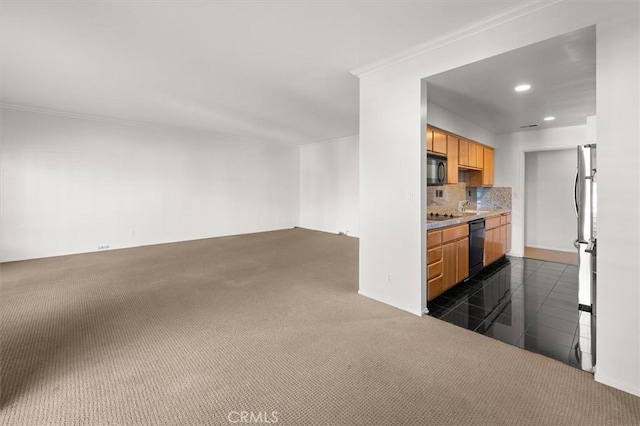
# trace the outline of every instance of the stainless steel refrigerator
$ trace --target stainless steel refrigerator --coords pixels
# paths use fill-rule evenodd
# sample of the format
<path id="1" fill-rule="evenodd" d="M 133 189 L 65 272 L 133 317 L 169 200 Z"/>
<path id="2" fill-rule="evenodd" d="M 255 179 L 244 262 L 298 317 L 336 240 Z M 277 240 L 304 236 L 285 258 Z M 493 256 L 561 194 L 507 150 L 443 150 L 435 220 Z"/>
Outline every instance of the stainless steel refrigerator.
<path id="1" fill-rule="evenodd" d="M 579 252 L 578 290 L 579 314 L 579 340 L 576 344 L 575 351 L 583 370 L 594 371 L 596 362 L 597 273 L 597 214 L 596 143 L 577 146 L 577 169 L 574 190 L 574 194 L 577 222 L 577 237 L 574 243 Z"/>

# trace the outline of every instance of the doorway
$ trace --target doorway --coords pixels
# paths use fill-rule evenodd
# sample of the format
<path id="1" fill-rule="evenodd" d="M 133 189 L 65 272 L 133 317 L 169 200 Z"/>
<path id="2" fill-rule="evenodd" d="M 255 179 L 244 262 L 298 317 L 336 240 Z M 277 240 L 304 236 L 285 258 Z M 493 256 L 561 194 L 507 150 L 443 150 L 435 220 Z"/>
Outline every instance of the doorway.
<path id="1" fill-rule="evenodd" d="M 525 224 L 524 253 L 525 257 L 542 260 L 577 265 L 578 261 L 578 255 L 573 243 L 576 233 L 576 216 L 573 198 L 573 188 L 576 166 L 576 149 L 560 149 L 556 150 L 525 152 L 525 207 L 524 212 Z"/>

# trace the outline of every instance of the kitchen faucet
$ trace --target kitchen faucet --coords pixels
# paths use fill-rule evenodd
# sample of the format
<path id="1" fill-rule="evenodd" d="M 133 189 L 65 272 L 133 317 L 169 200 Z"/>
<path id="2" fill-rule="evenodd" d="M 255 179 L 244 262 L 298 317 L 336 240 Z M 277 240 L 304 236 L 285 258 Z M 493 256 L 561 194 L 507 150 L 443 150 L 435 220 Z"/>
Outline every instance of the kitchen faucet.
<path id="1" fill-rule="evenodd" d="M 467 200 L 462 200 L 464 201 L 459 201 L 458 206 L 458 211 L 465 211 L 465 206 L 470 204 L 471 203 Z"/>

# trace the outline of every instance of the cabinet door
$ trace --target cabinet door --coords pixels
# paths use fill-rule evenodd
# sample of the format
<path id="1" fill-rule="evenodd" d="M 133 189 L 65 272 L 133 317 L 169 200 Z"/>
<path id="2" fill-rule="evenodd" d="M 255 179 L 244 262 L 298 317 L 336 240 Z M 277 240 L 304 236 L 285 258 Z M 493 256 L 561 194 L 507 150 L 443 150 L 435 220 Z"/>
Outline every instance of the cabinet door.
<path id="1" fill-rule="evenodd" d="M 442 246 L 442 263 L 442 279 L 443 277 L 442 286 L 445 291 L 446 290 L 452 287 L 456 284 L 457 258 L 457 249 L 455 241 L 450 243 L 444 244 Z"/>
<path id="2" fill-rule="evenodd" d="M 476 167 L 481 168 L 481 170 L 484 166 L 484 149 L 482 145 L 476 144 Z"/>
<path id="3" fill-rule="evenodd" d="M 438 131 L 434 130 L 433 135 L 433 152 L 439 153 L 445 155 L 447 154 L 447 135 Z"/>
<path id="4" fill-rule="evenodd" d="M 506 226 L 506 239 L 505 246 L 506 244 L 505 251 L 507 253 L 509 253 L 511 250 L 511 223 L 508 223 Z"/>
<path id="5" fill-rule="evenodd" d="M 493 186 L 494 180 L 494 150 L 489 148 L 484 147 L 483 150 L 484 156 L 484 160 L 482 176 L 482 186 Z"/>
<path id="6" fill-rule="evenodd" d="M 505 254 L 506 244 L 506 224 L 496 228 L 495 240 L 496 244 L 495 243 L 496 248 L 495 259 L 493 260 L 497 260 Z"/>
<path id="7" fill-rule="evenodd" d="M 459 139 L 451 135 L 447 135 L 447 176 L 446 183 L 458 183 L 458 161 L 459 151 Z"/>
<path id="8" fill-rule="evenodd" d="M 456 241 L 457 255 L 457 264 L 456 283 L 460 282 L 469 276 L 469 237 Z"/>
<path id="9" fill-rule="evenodd" d="M 433 131 L 432 129 L 428 127 L 427 130 L 426 143 L 427 147 L 427 151 L 433 151 Z"/>
<path id="10" fill-rule="evenodd" d="M 477 145 L 473 142 L 469 141 L 468 144 L 468 166 L 473 167 L 477 167 L 477 151 L 476 153 Z"/>
<path id="11" fill-rule="evenodd" d="M 464 139 L 460 139 L 459 142 L 459 153 L 458 157 L 459 165 L 468 166 L 469 166 L 469 143 L 468 141 Z"/>
<path id="12" fill-rule="evenodd" d="M 484 266 L 491 264 L 493 262 L 494 242 L 495 229 L 485 229 L 484 256 Z"/>

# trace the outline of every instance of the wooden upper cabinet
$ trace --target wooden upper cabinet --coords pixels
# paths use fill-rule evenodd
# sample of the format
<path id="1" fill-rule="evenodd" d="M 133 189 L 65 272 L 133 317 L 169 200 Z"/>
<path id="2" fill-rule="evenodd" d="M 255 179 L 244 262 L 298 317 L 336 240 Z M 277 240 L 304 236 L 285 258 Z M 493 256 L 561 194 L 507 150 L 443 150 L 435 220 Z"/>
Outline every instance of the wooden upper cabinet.
<path id="1" fill-rule="evenodd" d="M 468 171 L 464 178 L 468 186 L 478 187 L 481 186 L 493 186 L 494 182 L 494 150 L 472 140 L 461 138 L 451 133 L 427 125 L 426 138 L 427 152 L 436 153 L 447 157 L 447 184 L 454 184 L 459 182 L 458 170 L 461 169 Z"/>
<path id="2" fill-rule="evenodd" d="M 484 161 L 482 175 L 482 186 L 494 186 L 494 150 L 485 146 L 483 149 Z"/>
<path id="3" fill-rule="evenodd" d="M 446 183 L 451 184 L 458 183 L 458 169 L 459 143 L 459 139 L 452 135 L 447 135 L 447 174 Z"/>
<path id="4" fill-rule="evenodd" d="M 468 144 L 468 166 L 471 167 L 478 167 L 477 164 L 477 155 L 476 150 L 477 146 L 478 145 L 473 142 L 469 141 Z"/>
<path id="5" fill-rule="evenodd" d="M 476 167 L 481 168 L 481 170 L 484 166 L 484 149 L 482 145 L 476 144 Z"/>
<path id="6" fill-rule="evenodd" d="M 443 133 L 433 129 L 433 147 L 432 151 L 436 153 L 441 153 L 439 154 L 447 155 L 447 134 Z"/>
<path id="7" fill-rule="evenodd" d="M 484 161 L 484 153 L 483 146 L 475 142 L 461 138 L 459 142 L 459 166 L 465 166 L 471 168 L 478 169 L 482 169 Z"/>
<path id="8" fill-rule="evenodd" d="M 459 139 L 459 165 L 465 166 L 469 166 L 469 142 L 463 138 Z"/>

